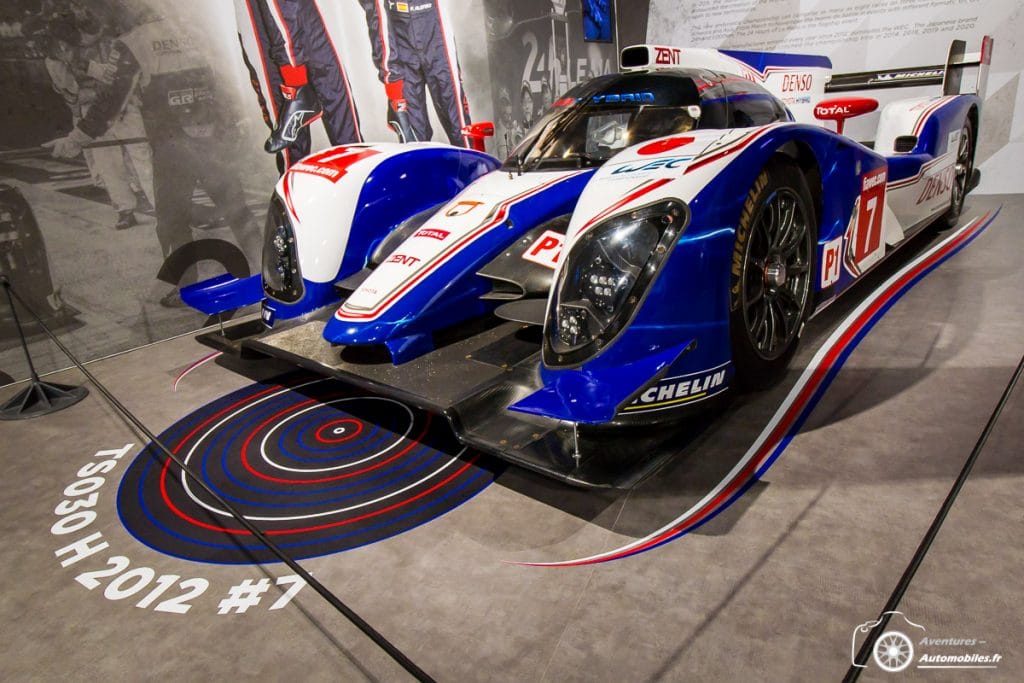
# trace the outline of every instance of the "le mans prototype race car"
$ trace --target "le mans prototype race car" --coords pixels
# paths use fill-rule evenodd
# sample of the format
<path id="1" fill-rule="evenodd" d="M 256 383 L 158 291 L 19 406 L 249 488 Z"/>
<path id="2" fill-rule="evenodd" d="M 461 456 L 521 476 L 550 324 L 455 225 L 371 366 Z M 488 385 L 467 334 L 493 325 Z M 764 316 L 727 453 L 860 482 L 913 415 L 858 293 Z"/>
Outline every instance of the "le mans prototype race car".
<path id="1" fill-rule="evenodd" d="M 973 160 L 992 42 L 986 36 L 978 53 L 966 54 L 964 41 L 953 42 L 945 65 L 834 75 L 827 57 L 640 45 L 621 51 L 621 72 L 596 77 L 557 99 L 504 162 L 478 151 L 437 144 L 358 144 L 332 148 L 302 160 L 283 175 L 270 202 L 261 277 L 237 282 L 226 276 L 182 290 L 183 298 L 209 315 L 262 298 L 262 320 L 244 322 L 199 338 L 212 346 L 275 356 L 447 416 L 462 442 L 572 483 L 602 486 L 625 482 L 659 430 L 635 428 L 666 422 L 736 386 L 761 384 L 781 374 L 793 354 L 805 322 L 916 232 L 938 219 L 954 223 L 978 177 Z M 883 107 L 873 142 L 864 144 L 842 134 L 845 120 L 878 108 L 876 99 L 829 93 L 938 85 L 943 94 L 893 100 Z M 975 92 L 960 94 L 966 69 L 978 71 Z M 465 132 L 476 135 L 489 126 L 478 124 Z"/>

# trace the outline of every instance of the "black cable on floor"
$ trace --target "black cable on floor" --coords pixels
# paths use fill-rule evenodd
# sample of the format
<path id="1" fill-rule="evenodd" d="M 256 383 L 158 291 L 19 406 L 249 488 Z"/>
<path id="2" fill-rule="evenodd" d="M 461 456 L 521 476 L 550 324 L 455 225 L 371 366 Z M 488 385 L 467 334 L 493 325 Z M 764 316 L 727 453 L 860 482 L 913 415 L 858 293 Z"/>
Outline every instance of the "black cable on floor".
<path id="1" fill-rule="evenodd" d="M 898 583 L 879 616 L 878 624 L 870 631 L 843 679 L 844 683 L 853 683 L 859 679 L 877 638 L 884 632 L 892 613 L 898 606 L 966 481 L 978 457 L 1003 410 L 1024 369 L 1024 357 L 1022 357 L 974 447 L 966 460 L 962 469 Z"/>
<path id="2" fill-rule="evenodd" d="M 401 651 L 283 551 L 265 534 L 220 495 L 201 478 L 193 474 L 178 457 L 167 448 L 149 429 L 102 384 L 91 373 L 45 324 L 32 308 L 27 305 L 4 276 L 0 282 L 13 296 L 36 320 L 46 334 L 118 412 L 148 438 L 163 454 L 177 465 L 189 478 L 200 486 L 273 554 L 299 576 L 323 598 L 360 630 L 417 680 L 426 683 L 433 683 L 433 679 Z"/>

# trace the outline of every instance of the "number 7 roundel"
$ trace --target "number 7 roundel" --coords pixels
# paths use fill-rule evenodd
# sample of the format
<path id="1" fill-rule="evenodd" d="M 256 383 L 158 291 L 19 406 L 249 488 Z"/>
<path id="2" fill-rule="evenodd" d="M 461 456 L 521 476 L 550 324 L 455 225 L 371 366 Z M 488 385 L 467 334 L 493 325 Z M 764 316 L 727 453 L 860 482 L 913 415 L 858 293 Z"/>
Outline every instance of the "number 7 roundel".
<path id="1" fill-rule="evenodd" d="M 882 237 L 883 218 L 887 177 L 887 165 L 863 174 L 861 181 L 861 190 L 855 210 L 857 214 L 853 236 L 848 242 L 848 262 L 852 261 L 854 274 L 858 275 L 883 257 L 885 246 Z"/>

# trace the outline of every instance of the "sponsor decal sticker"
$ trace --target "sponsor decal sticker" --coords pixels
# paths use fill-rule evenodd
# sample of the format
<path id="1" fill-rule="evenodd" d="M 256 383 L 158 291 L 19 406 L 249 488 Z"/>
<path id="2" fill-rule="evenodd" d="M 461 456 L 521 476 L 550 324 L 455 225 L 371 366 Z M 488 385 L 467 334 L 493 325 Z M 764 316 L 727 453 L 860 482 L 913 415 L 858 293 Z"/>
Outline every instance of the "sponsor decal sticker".
<path id="1" fill-rule="evenodd" d="M 441 241 L 445 240 L 451 234 L 448 231 L 434 228 L 426 228 L 418 230 L 414 235 L 414 237 L 421 237 L 430 238 Z"/>
<path id="2" fill-rule="evenodd" d="M 635 412 L 669 407 L 703 400 L 722 392 L 727 388 L 727 364 L 713 369 L 691 374 L 664 379 L 646 390 L 628 406 L 624 408 L 624 412 Z"/>
<path id="3" fill-rule="evenodd" d="M 841 270 L 843 237 L 842 235 L 824 244 L 822 252 L 821 261 L 822 266 L 821 271 L 821 290 L 834 285 L 839 279 Z"/>
<path id="4" fill-rule="evenodd" d="M 649 92 L 640 92 L 636 93 L 623 93 L 596 95 L 591 98 L 591 103 L 596 104 L 627 103 L 648 104 L 652 104 L 656 101 L 654 94 Z"/>
<path id="5" fill-rule="evenodd" d="M 325 178 L 335 183 L 345 176 L 350 166 L 361 160 L 380 153 L 376 150 L 361 148 L 350 149 L 345 147 L 338 150 L 330 150 L 307 158 L 291 167 L 288 173 L 301 173 L 315 175 Z"/>
<path id="6" fill-rule="evenodd" d="M 666 157 L 654 159 L 650 161 L 622 165 L 614 170 L 611 175 L 630 173 L 642 173 L 662 169 L 673 169 L 684 165 L 692 159 L 692 155 L 683 157 Z"/>
<path id="7" fill-rule="evenodd" d="M 674 65 L 679 64 L 681 59 L 681 48 L 675 48 L 655 46 L 655 64 L 667 65 L 669 64 Z"/>
<path id="8" fill-rule="evenodd" d="M 526 250 L 522 255 L 523 259 L 527 260 L 552 269 L 556 269 L 566 235 L 548 230 L 536 239 Z"/>
<path id="9" fill-rule="evenodd" d="M 856 221 L 852 237 L 847 244 L 847 260 L 852 262 L 853 272 L 856 276 L 879 260 L 884 254 L 884 243 L 882 239 L 882 222 L 886 188 L 887 165 L 866 173 L 862 177 L 862 190 L 855 206 L 855 215 Z"/>
<path id="10" fill-rule="evenodd" d="M 955 165 L 949 165 L 934 175 L 930 175 L 925 178 L 924 186 L 916 202 L 919 205 L 940 196 L 950 195 L 954 183 L 956 179 Z"/>
<path id="11" fill-rule="evenodd" d="M 813 76 L 808 73 L 800 73 L 796 74 L 784 74 L 782 81 L 782 92 L 806 92 L 811 90 L 813 83 Z"/>
<path id="12" fill-rule="evenodd" d="M 395 263 L 403 266 L 410 267 L 414 266 L 422 260 L 418 257 L 402 254 L 394 254 L 386 260 L 385 263 Z"/>
<path id="13" fill-rule="evenodd" d="M 445 212 L 445 217 L 455 217 L 465 215 L 469 213 L 484 202 L 477 201 L 461 200 L 455 204 Z"/>

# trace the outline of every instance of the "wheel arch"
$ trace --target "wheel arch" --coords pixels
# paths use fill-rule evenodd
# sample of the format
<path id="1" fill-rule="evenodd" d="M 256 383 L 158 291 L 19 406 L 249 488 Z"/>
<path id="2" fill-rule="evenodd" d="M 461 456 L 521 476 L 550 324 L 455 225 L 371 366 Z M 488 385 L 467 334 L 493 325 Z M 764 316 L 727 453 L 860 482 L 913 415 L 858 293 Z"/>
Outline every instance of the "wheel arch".
<path id="1" fill-rule="evenodd" d="M 820 234 L 820 224 L 823 213 L 823 189 L 821 169 L 816 155 L 810 145 L 802 140 L 794 139 L 786 142 L 778 149 L 777 153 L 784 154 L 794 160 L 803 175 L 812 198 L 815 215 L 815 238 Z"/>

